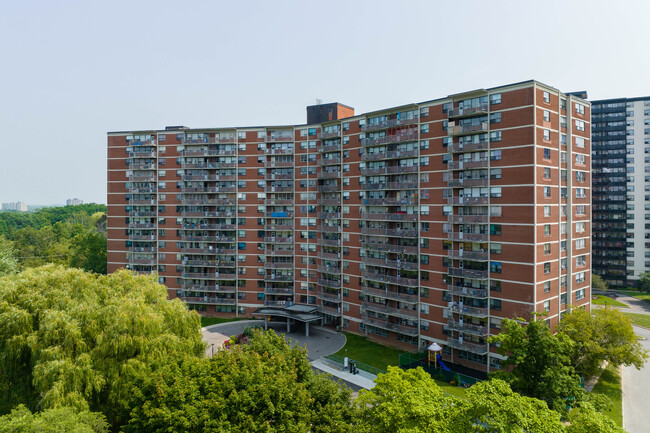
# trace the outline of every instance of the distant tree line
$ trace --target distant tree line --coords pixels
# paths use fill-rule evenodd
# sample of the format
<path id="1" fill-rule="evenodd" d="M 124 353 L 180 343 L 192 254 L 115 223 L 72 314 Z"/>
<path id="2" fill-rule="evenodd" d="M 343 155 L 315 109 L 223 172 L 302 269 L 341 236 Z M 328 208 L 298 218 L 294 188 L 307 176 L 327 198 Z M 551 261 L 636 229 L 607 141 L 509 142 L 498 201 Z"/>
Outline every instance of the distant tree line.
<path id="1" fill-rule="evenodd" d="M 97 273 L 106 273 L 106 205 L 84 204 L 75 206 L 44 208 L 32 213 L 24 213 L 4 212 L 0 213 L 0 274 L 17 271 L 25 268 L 41 266 L 48 263 L 54 263 L 74 267 Z"/>

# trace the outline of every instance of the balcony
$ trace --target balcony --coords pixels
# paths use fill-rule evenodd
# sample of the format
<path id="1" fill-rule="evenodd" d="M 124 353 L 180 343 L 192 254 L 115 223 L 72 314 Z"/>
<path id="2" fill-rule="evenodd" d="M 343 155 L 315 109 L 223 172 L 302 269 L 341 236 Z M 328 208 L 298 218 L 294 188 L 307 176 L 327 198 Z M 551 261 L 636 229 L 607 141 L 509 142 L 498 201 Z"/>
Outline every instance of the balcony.
<path id="1" fill-rule="evenodd" d="M 389 307 L 385 305 L 369 302 L 363 302 L 362 305 L 365 310 L 370 311 L 378 312 L 384 314 L 400 317 L 408 319 L 418 319 L 418 311 L 410 309 Z"/>
<path id="2" fill-rule="evenodd" d="M 485 196 L 486 197 L 447 197 L 447 203 L 450 205 L 470 206 L 473 205 L 486 205 L 489 201 L 489 197 Z"/>
<path id="3" fill-rule="evenodd" d="M 319 202 L 320 205 L 325 206 L 340 206 L 341 204 L 341 199 L 337 198 L 335 199 L 321 199 Z"/>
<path id="4" fill-rule="evenodd" d="M 147 235 L 135 234 L 130 234 L 129 237 L 130 240 L 155 240 L 156 238 L 154 234 Z"/>
<path id="5" fill-rule="evenodd" d="M 293 230 L 293 225 L 291 224 L 272 224 L 266 226 L 266 230 L 277 231 L 289 231 Z"/>
<path id="6" fill-rule="evenodd" d="M 372 190 L 395 189 L 399 190 L 410 189 L 418 189 L 418 181 L 401 181 L 399 182 L 376 182 L 370 183 L 366 182 L 361 185 L 363 190 Z"/>
<path id="7" fill-rule="evenodd" d="M 477 317 L 488 317 L 488 309 L 479 307 L 463 306 L 462 308 L 458 305 L 454 305 L 448 309 L 453 313 L 458 314 L 462 314 Z"/>
<path id="8" fill-rule="evenodd" d="M 418 140 L 418 133 L 407 133 L 405 134 L 388 135 L 379 137 L 371 138 L 369 137 L 361 140 L 361 143 L 365 146 L 372 146 L 384 144 L 400 143 L 401 142 L 414 141 Z"/>
<path id="9" fill-rule="evenodd" d="M 323 192 L 327 192 L 340 191 L 341 189 L 340 185 L 336 184 L 337 185 L 318 185 L 318 191 Z"/>
<path id="10" fill-rule="evenodd" d="M 149 163 L 145 163 L 141 160 L 135 160 L 135 161 L 129 164 L 127 164 L 130 169 L 137 170 L 153 170 L 155 169 L 155 165 Z"/>
<path id="11" fill-rule="evenodd" d="M 471 152 L 474 151 L 486 150 L 490 147 L 488 142 L 480 142 L 478 143 L 453 143 L 448 146 L 448 152 L 453 153 Z"/>
<path id="12" fill-rule="evenodd" d="M 402 237 L 418 237 L 418 231 L 414 229 L 413 230 L 403 229 L 374 228 L 366 227 L 361 228 L 361 233 L 365 235 L 383 236 Z"/>
<path id="13" fill-rule="evenodd" d="M 272 173 L 266 175 L 266 180 L 290 180 L 294 178 L 293 174 L 278 174 Z"/>
<path id="14" fill-rule="evenodd" d="M 394 332 L 410 335 L 418 335 L 419 331 L 417 327 L 412 327 L 389 322 L 381 319 L 373 318 L 367 316 L 363 316 L 362 319 L 365 324 Z"/>
<path id="15" fill-rule="evenodd" d="M 328 292 L 324 291 L 320 290 L 322 291 L 317 292 L 317 298 L 323 300 L 333 303 L 341 303 L 340 295 L 338 294 Z"/>
<path id="16" fill-rule="evenodd" d="M 342 280 L 338 279 L 318 278 L 318 283 L 319 285 L 333 288 L 340 288 L 341 286 L 341 281 Z"/>
<path id="17" fill-rule="evenodd" d="M 274 206 L 293 205 L 294 203 L 293 199 L 271 199 L 267 197 L 266 201 L 266 205 L 269 206 Z"/>
<path id="18" fill-rule="evenodd" d="M 267 285 L 264 290 L 265 293 L 270 294 L 291 295 L 293 295 L 294 291 L 292 287 L 272 287 L 274 286 L 268 287 Z"/>
<path id="19" fill-rule="evenodd" d="M 340 307 L 336 308 L 323 305 L 317 305 L 317 311 L 327 314 L 337 316 L 341 316 Z"/>
<path id="20" fill-rule="evenodd" d="M 129 247 L 129 251 L 135 253 L 153 253 L 155 252 L 155 248 L 153 247 L 137 247 L 131 246 L 133 247 Z"/>
<path id="21" fill-rule="evenodd" d="M 290 155 L 294 153 L 294 149 L 292 148 L 267 148 L 266 150 L 265 148 L 265 153 L 269 155 Z"/>
<path id="22" fill-rule="evenodd" d="M 149 265 L 155 265 L 157 261 L 153 258 L 132 258 L 128 260 L 130 264 Z"/>
<path id="23" fill-rule="evenodd" d="M 294 141 L 294 137 L 293 132 L 290 132 L 286 134 L 274 135 L 276 134 L 271 134 L 267 136 L 267 142 L 289 142 Z"/>
<path id="24" fill-rule="evenodd" d="M 418 254 L 418 246 L 412 246 L 394 245 L 378 242 L 372 242 L 362 241 L 363 248 L 371 249 L 377 251 L 410 254 Z"/>
<path id="25" fill-rule="evenodd" d="M 367 256 L 363 258 L 363 262 L 367 265 L 377 266 L 390 268 L 395 269 L 413 270 L 415 271 L 419 269 L 419 264 L 400 260 L 395 260 L 367 257 Z"/>
<path id="26" fill-rule="evenodd" d="M 488 252 L 482 252 L 462 250 L 448 250 L 448 257 L 454 259 L 464 260 L 483 261 L 488 261 Z"/>
<path id="27" fill-rule="evenodd" d="M 489 159 L 485 158 L 486 159 L 473 160 L 469 160 L 447 161 L 447 170 L 455 170 L 476 169 L 487 168 L 489 164 Z"/>
<path id="28" fill-rule="evenodd" d="M 156 224 L 152 223 L 135 222 L 127 224 L 129 228 L 149 229 L 153 229 L 156 228 Z"/>
<path id="29" fill-rule="evenodd" d="M 318 151 L 323 153 L 326 152 L 337 151 L 341 150 L 341 143 L 335 143 L 333 144 L 324 144 L 318 147 Z"/>
<path id="30" fill-rule="evenodd" d="M 369 152 L 362 152 L 361 157 L 362 161 L 373 161 L 386 159 L 403 158 L 414 157 L 418 156 L 419 152 L 417 149 L 412 150 L 400 150 L 380 152 L 375 152 L 371 153 Z"/>
<path id="31" fill-rule="evenodd" d="M 325 246 L 340 247 L 341 245 L 341 240 L 339 239 L 318 239 L 317 244 L 321 246 Z"/>
<path id="32" fill-rule="evenodd" d="M 236 200 L 234 199 L 221 198 L 215 199 L 187 199 L 183 198 L 181 202 L 185 205 L 217 205 L 232 206 L 236 205 Z"/>
<path id="33" fill-rule="evenodd" d="M 418 204 L 417 198 L 410 198 L 412 199 L 404 198 L 399 199 L 395 198 L 369 198 L 363 200 L 363 205 L 372 205 L 391 206 L 414 205 Z"/>
<path id="34" fill-rule="evenodd" d="M 333 275 L 342 273 L 341 272 L 341 268 L 337 266 L 332 266 L 322 265 L 318 267 L 318 271 L 322 273 L 333 274 Z"/>
<path id="35" fill-rule="evenodd" d="M 487 242 L 489 239 L 489 235 L 486 233 L 476 233 L 454 232 L 448 232 L 448 240 L 457 241 L 481 242 Z"/>
<path id="36" fill-rule="evenodd" d="M 265 281 L 290 282 L 294 281 L 293 275 L 272 274 L 269 275 L 265 275 L 264 278 Z"/>
<path id="37" fill-rule="evenodd" d="M 205 224 L 187 223 L 181 228 L 184 230 L 215 230 L 217 229 L 217 225 L 213 224 Z"/>
<path id="38" fill-rule="evenodd" d="M 158 190 L 156 186 L 149 185 L 145 186 L 134 186 L 132 185 L 129 191 L 132 193 L 154 193 Z"/>
<path id="39" fill-rule="evenodd" d="M 187 273 L 183 273 L 183 278 L 196 279 L 216 279 L 218 274 L 218 271 L 217 273 L 213 272 L 208 273 L 198 272 L 185 272 Z"/>
<path id="40" fill-rule="evenodd" d="M 447 284 L 447 290 L 450 294 L 460 296 L 464 296 L 480 298 L 487 298 L 488 294 L 488 289 L 483 289 L 470 287 L 466 287 L 461 285 L 457 285 Z"/>
<path id="41" fill-rule="evenodd" d="M 292 244 L 294 239 L 291 237 L 272 236 L 268 236 L 264 239 L 266 243 L 281 244 Z"/>
<path id="42" fill-rule="evenodd" d="M 340 178 L 341 176 L 341 171 L 332 171 L 330 172 L 322 171 L 317 174 L 318 179 L 325 179 Z"/>
<path id="43" fill-rule="evenodd" d="M 320 212 L 322 213 L 318 213 L 318 218 L 323 219 L 340 219 L 341 217 L 341 213 L 339 212 Z"/>
<path id="44" fill-rule="evenodd" d="M 216 169 L 217 165 L 215 164 L 203 162 L 197 163 L 187 163 L 183 162 L 183 165 L 182 163 L 184 169 Z"/>
<path id="45" fill-rule="evenodd" d="M 223 305 L 230 305 L 236 303 L 236 299 L 232 298 L 224 298 L 208 296 L 200 297 L 183 296 L 179 296 L 179 298 L 187 303 L 198 303 L 202 304 Z"/>
<path id="46" fill-rule="evenodd" d="M 372 220 L 376 220 L 399 221 L 418 221 L 418 214 L 394 213 L 365 213 L 361 215 L 361 219 Z"/>
<path id="47" fill-rule="evenodd" d="M 454 118 L 474 115 L 481 114 L 487 114 L 489 105 L 486 103 L 477 105 L 476 107 L 466 107 L 460 108 L 458 107 L 448 110 L 448 118 Z"/>
<path id="48" fill-rule="evenodd" d="M 293 212 L 281 211 L 276 211 L 272 212 L 266 212 L 266 217 L 269 218 L 293 218 L 294 215 Z"/>
<path id="49" fill-rule="evenodd" d="M 276 269 L 293 269 L 294 265 L 292 260 L 288 262 L 265 262 L 264 265 L 265 268 Z"/>
<path id="50" fill-rule="evenodd" d="M 419 287 L 419 282 L 417 278 L 409 278 L 389 275 L 383 274 L 376 272 L 367 271 L 363 271 L 362 274 L 363 278 L 374 281 L 381 282 L 389 283 L 397 285 L 412 287 Z"/>
<path id="51" fill-rule="evenodd" d="M 339 165 L 342 161 L 340 157 L 330 157 L 328 158 L 322 158 L 318 159 L 318 164 L 323 166 L 328 165 Z"/>
<path id="52" fill-rule="evenodd" d="M 212 144 L 216 143 L 216 138 L 213 136 L 207 136 L 207 133 L 205 136 L 201 137 L 190 138 L 188 137 L 183 137 L 183 141 L 182 139 L 183 144 Z"/>
<path id="53" fill-rule="evenodd" d="M 327 132 L 321 132 L 318 136 L 319 139 L 324 140 L 326 139 L 340 137 L 341 133 L 340 129 L 335 131 Z"/>
<path id="54" fill-rule="evenodd" d="M 236 142 L 236 139 L 234 135 L 226 135 L 222 137 L 220 136 L 215 136 L 215 142 L 223 144 L 234 143 Z"/>
<path id="55" fill-rule="evenodd" d="M 268 193 L 293 192 L 293 186 L 267 186 L 266 191 Z"/>
<path id="56" fill-rule="evenodd" d="M 184 248 L 181 250 L 181 254 L 194 254 L 201 255 L 205 254 L 212 255 L 216 254 L 216 249 L 212 247 L 197 247 L 195 248 Z"/>
<path id="57" fill-rule="evenodd" d="M 127 152 L 128 157 L 133 158 L 155 158 L 156 156 L 156 151 L 157 150 L 154 149 L 150 150 L 146 150 L 148 151 L 140 150 L 139 150 L 135 152 Z"/>
<path id="58" fill-rule="evenodd" d="M 341 231 L 341 226 L 335 226 L 323 225 L 319 225 L 321 226 L 317 226 L 317 230 L 322 232 L 337 233 Z"/>
<path id="59" fill-rule="evenodd" d="M 294 250 L 292 249 L 265 249 L 265 254 L 269 256 L 293 256 L 294 254 Z"/>
<path id="60" fill-rule="evenodd" d="M 461 125 L 449 126 L 448 131 L 448 136 L 465 135 L 473 134 L 482 133 L 488 132 L 488 122 L 482 122 L 477 125 Z"/>
<path id="61" fill-rule="evenodd" d="M 380 168 L 368 168 L 361 170 L 361 174 L 366 176 L 381 175 L 393 174 L 412 173 L 417 173 L 419 168 L 416 164 L 415 166 L 392 166 Z"/>
<path id="62" fill-rule="evenodd" d="M 489 274 L 488 270 L 479 270 L 463 268 L 449 267 L 447 272 L 450 276 L 467 278 L 478 279 L 487 279 Z"/>
<path id="63" fill-rule="evenodd" d="M 155 211 L 131 211 L 128 216 L 135 217 L 153 217 L 157 216 L 157 212 Z"/>
<path id="64" fill-rule="evenodd" d="M 341 259 L 340 255 L 341 256 L 340 252 L 336 253 L 319 251 L 318 254 L 318 258 L 328 260 L 339 260 Z"/>
<path id="65" fill-rule="evenodd" d="M 476 215 L 461 214 L 457 215 L 448 215 L 448 223 L 460 223 L 464 224 L 473 223 L 487 223 L 489 219 L 489 215 L 485 214 L 486 215 Z"/>
<path id="66" fill-rule="evenodd" d="M 450 187 L 461 187 L 459 188 L 468 187 L 486 187 L 488 184 L 488 178 L 487 177 L 474 179 L 469 178 L 457 179 L 447 179 L 447 185 Z"/>
<path id="67" fill-rule="evenodd" d="M 488 353 L 488 344 L 481 344 L 459 340 L 459 339 L 448 337 L 447 340 L 447 346 L 452 348 L 477 354 L 483 355 Z"/>
<path id="68" fill-rule="evenodd" d="M 134 173 L 129 176 L 129 180 L 132 182 L 155 182 L 156 176 L 155 178 L 155 173 L 149 172 L 145 174 L 143 173 Z"/>
<path id="69" fill-rule="evenodd" d="M 363 293 L 370 295 L 387 299 L 401 302 L 416 303 L 418 302 L 418 294 L 411 294 L 407 293 L 390 291 L 386 289 L 381 289 L 368 286 L 362 286 Z"/>
<path id="70" fill-rule="evenodd" d="M 292 161 L 265 161 L 265 167 L 270 168 L 276 168 L 274 167 L 283 168 L 293 168 L 294 166 L 294 162 Z"/>

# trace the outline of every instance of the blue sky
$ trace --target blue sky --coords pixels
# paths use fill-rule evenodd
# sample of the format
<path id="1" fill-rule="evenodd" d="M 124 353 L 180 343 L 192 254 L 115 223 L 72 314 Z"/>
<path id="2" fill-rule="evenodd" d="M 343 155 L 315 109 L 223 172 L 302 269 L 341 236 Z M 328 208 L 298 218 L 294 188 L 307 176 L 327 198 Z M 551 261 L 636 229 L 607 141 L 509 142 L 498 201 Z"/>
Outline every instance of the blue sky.
<path id="1" fill-rule="evenodd" d="M 74 196 L 89 202 L 106 202 L 106 131 L 153 128 L 182 124 L 191 127 L 233 126 L 304 123 L 306 107 L 319 98 L 326 102 L 338 101 L 352 106 L 360 113 L 384 107 L 437 98 L 465 90 L 536 79 L 565 91 L 587 90 L 591 99 L 650 95 L 650 57 L 646 53 L 650 40 L 647 30 L 650 2 L 644 1 L 417 1 L 184 1 L 27 1 L 7 0 L 0 2 L 0 124 L 3 132 L 0 141 L 0 202 L 21 200 L 31 204 L 59 204 Z"/>

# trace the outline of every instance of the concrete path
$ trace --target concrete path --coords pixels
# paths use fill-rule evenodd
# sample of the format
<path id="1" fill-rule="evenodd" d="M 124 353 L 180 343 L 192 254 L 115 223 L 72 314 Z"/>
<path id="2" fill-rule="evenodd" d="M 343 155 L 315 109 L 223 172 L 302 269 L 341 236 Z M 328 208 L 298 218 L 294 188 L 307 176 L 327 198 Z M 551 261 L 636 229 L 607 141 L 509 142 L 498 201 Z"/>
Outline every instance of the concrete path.
<path id="1" fill-rule="evenodd" d="M 630 433 L 645 433 L 649 431 L 648 427 L 650 419 L 650 399 L 648 393 L 650 386 L 650 365 L 647 364 L 643 369 L 638 370 L 634 367 L 623 367 L 622 376 L 623 406 L 623 418 L 624 428 Z M 637 335 L 643 338 L 640 342 L 646 350 L 650 351 L 650 330 L 634 326 L 634 329 Z"/>
<path id="2" fill-rule="evenodd" d="M 614 299 L 627 305 L 629 307 L 614 307 L 619 309 L 624 312 L 642 314 L 650 314 L 650 302 L 638 299 L 631 296 L 626 295 L 621 292 L 616 292 L 618 296 L 614 298 Z"/>
<path id="3" fill-rule="evenodd" d="M 341 379 L 345 382 L 353 384 L 358 388 L 369 389 L 373 388 L 376 384 L 372 380 L 358 374 L 354 375 L 345 370 L 341 370 L 333 367 L 329 364 L 325 363 L 321 360 L 318 360 L 311 362 L 312 367 L 335 377 Z"/>

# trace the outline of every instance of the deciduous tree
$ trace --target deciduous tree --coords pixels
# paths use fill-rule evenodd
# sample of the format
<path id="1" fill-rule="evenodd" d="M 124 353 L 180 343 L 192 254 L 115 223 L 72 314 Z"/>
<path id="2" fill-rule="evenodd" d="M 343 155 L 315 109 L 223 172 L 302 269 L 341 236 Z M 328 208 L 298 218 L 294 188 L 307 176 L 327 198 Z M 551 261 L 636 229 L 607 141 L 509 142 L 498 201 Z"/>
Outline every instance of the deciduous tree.
<path id="1" fill-rule="evenodd" d="M 12 242 L 8 240 L 2 236 L 0 236 L 0 276 L 13 273 L 17 271 L 18 267 L 18 261 L 15 255 L 16 253 Z"/>
<path id="2" fill-rule="evenodd" d="M 67 407 L 46 410 L 33 415 L 25 406 L 21 405 L 14 409 L 10 414 L 0 417 L 0 433 L 108 433 L 109 427 L 103 415 L 96 413 L 85 411 L 79 412 Z"/>

